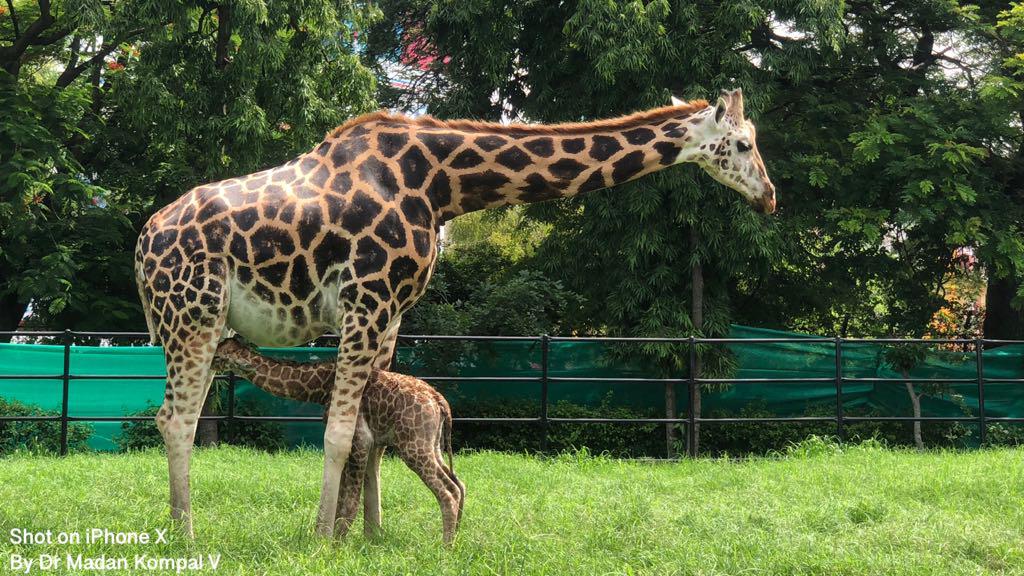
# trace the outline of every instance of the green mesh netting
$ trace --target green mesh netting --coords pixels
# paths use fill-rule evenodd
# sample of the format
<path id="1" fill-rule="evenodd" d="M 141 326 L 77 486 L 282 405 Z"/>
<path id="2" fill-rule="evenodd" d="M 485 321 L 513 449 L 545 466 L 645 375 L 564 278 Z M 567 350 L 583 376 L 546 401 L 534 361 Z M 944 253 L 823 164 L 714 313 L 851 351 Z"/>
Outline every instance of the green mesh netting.
<path id="1" fill-rule="evenodd" d="M 833 343 L 783 343 L 728 344 L 739 366 L 735 378 L 832 378 L 836 374 Z M 704 394 L 704 411 L 736 410 L 755 403 L 781 416 L 803 416 L 809 407 L 834 402 L 835 390 L 833 383 L 740 383 Z M 164 387 L 162 380 L 135 380 L 73 379 L 69 389 L 69 415 L 82 418 L 131 414 L 162 402 Z M 549 375 L 555 377 L 650 378 L 665 377 L 644 366 L 615 361 L 607 353 L 613 343 L 551 342 L 549 354 Z M 163 375 L 165 365 L 159 347 L 73 346 L 71 352 L 71 373 L 77 375 Z M 452 376 L 538 376 L 541 362 L 540 343 L 511 341 L 477 344 L 471 357 L 459 358 Z M 595 406 L 611 392 L 614 403 L 663 411 L 664 387 L 660 384 L 638 383 L 614 384 L 586 382 L 551 382 L 549 394 L 550 402 L 564 401 Z M 434 383 L 450 399 L 456 416 L 474 416 L 460 411 L 460 405 L 479 400 L 508 401 L 540 398 L 540 383 L 495 380 L 483 382 Z M 59 375 L 63 369 L 63 346 L 2 344 L 0 348 L 0 375 Z M 843 398 L 845 408 L 868 407 L 890 416 L 910 415 L 910 404 L 903 383 L 846 383 Z M 847 377 L 900 378 L 900 374 L 880 360 L 885 346 L 871 343 L 844 343 L 843 348 L 843 374 Z M 926 359 L 909 374 L 917 378 L 976 378 L 974 353 L 931 349 Z M 0 396 L 60 411 L 62 385 L 59 377 L 49 380 L 0 380 Z M 922 405 L 924 416 L 960 416 L 977 414 L 977 389 L 975 384 L 951 385 L 952 395 L 925 398 Z M 1024 384 L 992 382 L 986 385 L 986 411 L 989 416 L 1024 417 Z M 1024 378 L 1024 345 L 1011 345 L 984 352 L 984 369 L 986 378 Z M 320 416 L 320 407 L 276 398 L 242 381 L 237 388 L 237 398 L 258 401 L 268 414 L 287 416 Z M 286 426 L 286 439 L 290 445 L 319 444 L 323 437 L 321 423 L 299 423 Z M 116 448 L 115 439 L 121 428 L 119 423 L 97 423 L 89 446 L 102 451 Z M 332 349 L 293 348 L 272 350 L 267 353 L 302 360 L 331 358 Z M 734 326 L 730 338 L 801 338 L 800 334 Z M 426 375 L 419 359 L 413 361 L 409 348 L 399 348 L 399 362 L 418 375 Z M 686 386 L 678 385 L 679 413 L 687 411 Z"/>

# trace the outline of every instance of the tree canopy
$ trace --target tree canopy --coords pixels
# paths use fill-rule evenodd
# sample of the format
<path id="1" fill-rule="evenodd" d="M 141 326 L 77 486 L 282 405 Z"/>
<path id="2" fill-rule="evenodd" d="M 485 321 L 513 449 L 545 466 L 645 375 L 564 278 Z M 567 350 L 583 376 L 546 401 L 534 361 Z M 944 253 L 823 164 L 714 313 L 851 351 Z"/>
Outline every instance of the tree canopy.
<path id="1" fill-rule="evenodd" d="M 983 271 L 987 297 L 986 336 L 1024 338 L 1024 319 L 1016 306 L 1024 265 L 1021 192 L 1024 173 L 1024 7 L 1021 3 L 897 0 L 606 1 L 388 0 L 368 4 L 329 1 L 182 2 L 10 0 L 0 7 L 0 227 L 0 330 L 15 325 L 31 301 L 38 322 L 58 327 L 139 328 L 141 324 L 130 272 L 130 253 L 137 229 L 147 215 L 197 183 L 258 170 L 308 149 L 333 125 L 378 105 L 425 110 L 442 117 L 560 121 L 606 117 L 669 103 L 669 97 L 711 98 L 722 88 L 741 87 L 781 204 L 777 216 L 758 216 L 694 167 L 668 170 L 619 188 L 529 207 L 516 217 L 522 234 L 501 233 L 532 248 L 502 252 L 516 262 L 507 286 L 477 293 L 500 307 L 500 295 L 544 285 L 570 298 L 573 317 L 535 320 L 567 329 L 628 335 L 688 335 L 693 332 L 691 270 L 699 262 L 705 283 L 702 334 L 723 335 L 731 322 L 849 336 L 926 334 L 939 311 L 960 310 L 949 303 L 955 276 Z M 649 347 L 640 356 L 671 372 L 686 360 L 671 347 Z M 980 327 L 953 322 L 965 334 Z M 483 322 L 478 330 L 506 330 Z"/>
<path id="2" fill-rule="evenodd" d="M 676 169 L 626 186 L 531 210 L 530 217 L 552 224 L 552 232 L 539 249 L 538 265 L 587 298 L 590 328 L 631 335 L 690 334 L 690 265 L 702 262 L 706 284 L 704 333 L 723 334 L 730 322 L 848 335 L 922 335 L 945 302 L 944 287 L 963 267 L 964 254 L 980 262 L 991 286 L 1007 282 L 1016 294 L 1022 271 L 1020 186 L 1021 159 L 1020 5 L 923 0 L 829 3 L 796 0 L 739 2 L 629 1 L 524 2 L 396 0 L 380 4 L 385 15 L 368 46 L 378 57 L 401 49 L 410 28 L 427 37 L 437 58 L 404 93 L 383 94 L 395 104 L 417 99 L 442 116 L 518 117 L 537 122 L 603 117 L 667 103 L 670 93 L 686 98 L 710 97 L 720 88 L 742 87 L 781 204 L 777 217 L 761 219 L 695 169 Z M 680 358 L 655 356 L 655 360 L 677 365 Z"/>
<path id="3" fill-rule="evenodd" d="M 281 162 L 311 147 L 327 130 L 353 115 L 375 109 L 375 78 L 357 54 L 355 35 L 380 15 L 372 6 L 333 1 L 177 2 L 11 0 L 0 14 L 0 123 L 0 330 L 15 326 L 31 302 L 35 321 L 48 326 L 101 329 L 138 328 L 143 325 L 131 272 L 131 254 L 139 226 L 149 214 L 197 184 L 254 171 Z"/>

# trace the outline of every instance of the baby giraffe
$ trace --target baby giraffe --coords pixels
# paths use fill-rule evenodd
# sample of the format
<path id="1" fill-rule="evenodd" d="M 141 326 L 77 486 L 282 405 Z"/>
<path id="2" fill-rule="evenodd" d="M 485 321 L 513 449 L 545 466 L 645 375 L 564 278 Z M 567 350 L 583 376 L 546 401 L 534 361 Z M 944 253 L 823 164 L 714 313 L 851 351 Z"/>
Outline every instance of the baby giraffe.
<path id="1" fill-rule="evenodd" d="M 380 461 L 386 446 L 392 446 L 405 464 L 417 474 L 436 496 L 442 512 L 444 542 L 451 544 L 461 518 L 465 487 L 452 471 L 451 410 L 444 397 L 423 380 L 391 372 L 375 370 L 364 388 L 351 452 L 343 473 L 337 509 L 336 534 L 344 536 L 357 515 L 360 492 L 365 478 L 364 513 L 364 531 L 369 537 L 381 526 L 380 487 Z M 335 380 L 336 369 L 335 360 L 319 362 L 299 362 L 269 358 L 259 354 L 238 338 L 229 338 L 220 343 L 213 366 L 214 370 L 221 373 L 231 371 L 274 395 L 301 401 L 327 405 Z M 443 461 L 442 450 L 448 453 L 448 465 Z"/>

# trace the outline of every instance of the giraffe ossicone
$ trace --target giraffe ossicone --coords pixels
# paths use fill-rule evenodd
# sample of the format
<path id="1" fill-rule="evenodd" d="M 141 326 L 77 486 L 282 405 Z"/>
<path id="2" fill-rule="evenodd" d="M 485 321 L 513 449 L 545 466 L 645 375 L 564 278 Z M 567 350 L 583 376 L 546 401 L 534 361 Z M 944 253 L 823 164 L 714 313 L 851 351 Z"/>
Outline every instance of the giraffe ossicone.
<path id="1" fill-rule="evenodd" d="M 316 530 L 325 535 L 332 533 L 341 473 L 351 448 L 363 386 L 374 367 L 384 367 L 390 359 L 402 314 L 422 295 L 433 270 L 439 226 L 448 219 L 474 210 L 549 200 L 612 187 L 680 163 L 695 162 L 717 180 L 739 192 L 754 208 L 767 213 L 775 209 L 775 191 L 757 149 L 754 125 L 744 118 L 742 92 L 725 92 L 713 106 L 700 100 L 595 122 L 547 125 L 502 124 L 375 113 L 359 117 L 335 129 L 311 151 L 267 171 L 197 187 L 155 213 L 142 229 L 134 258 L 140 296 L 152 339 L 165 347 L 168 386 L 156 421 L 167 445 L 172 517 L 181 519 L 190 533 L 189 463 L 196 422 L 212 378 L 210 367 L 218 342 L 229 329 L 260 345 L 279 346 L 307 342 L 331 329 L 341 335 L 335 385 L 351 393 L 334 396 L 327 409 L 324 469 Z"/>

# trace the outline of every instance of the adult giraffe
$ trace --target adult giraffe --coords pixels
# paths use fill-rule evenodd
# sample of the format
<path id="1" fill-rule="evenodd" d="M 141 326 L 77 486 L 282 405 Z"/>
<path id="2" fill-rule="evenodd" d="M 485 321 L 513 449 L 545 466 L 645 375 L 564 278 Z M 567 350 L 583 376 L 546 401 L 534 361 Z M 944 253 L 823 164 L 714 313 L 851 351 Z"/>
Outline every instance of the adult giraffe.
<path id="1" fill-rule="evenodd" d="M 754 126 L 744 118 L 741 91 L 723 92 L 714 107 L 703 101 L 673 105 L 613 119 L 571 124 L 523 125 L 413 118 L 380 112 L 359 117 L 335 129 L 315 149 L 281 166 L 250 175 L 197 187 L 154 214 L 141 231 L 136 251 L 136 277 L 151 337 L 164 346 L 167 368 L 165 400 L 155 419 L 167 446 L 172 514 L 192 534 L 188 466 L 198 417 L 212 379 L 211 365 L 219 339 L 230 328 L 259 345 L 280 346 L 306 342 L 333 328 L 340 336 L 336 381 L 324 437 L 325 460 L 316 532 L 332 535 L 342 467 L 348 458 L 362 390 L 373 366 L 384 367 L 391 357 L 402 313 L 422 295 L 433 269 L 439 225 L 463 213 L 505 205 L 536 202 L 614 186 L 675 164 L 694 161 L 722 183 L 740 192 L 757 210 L 774 211 L 774 191 L 756 147 Z"/>

